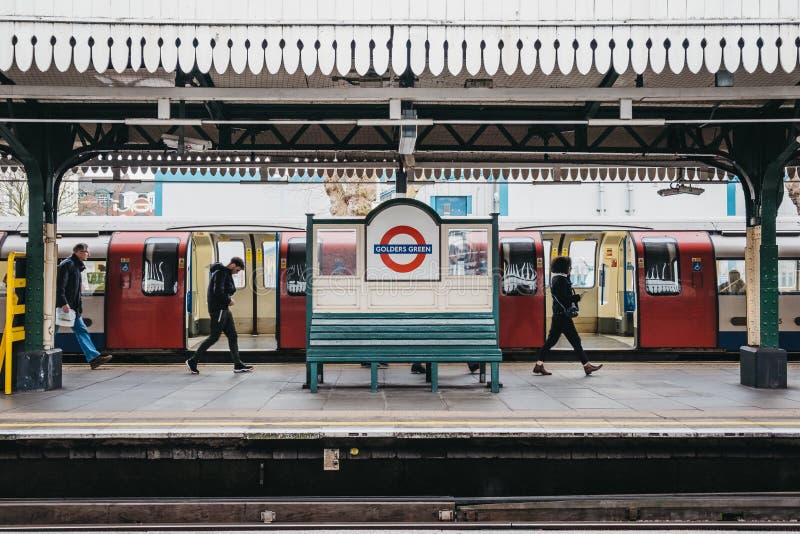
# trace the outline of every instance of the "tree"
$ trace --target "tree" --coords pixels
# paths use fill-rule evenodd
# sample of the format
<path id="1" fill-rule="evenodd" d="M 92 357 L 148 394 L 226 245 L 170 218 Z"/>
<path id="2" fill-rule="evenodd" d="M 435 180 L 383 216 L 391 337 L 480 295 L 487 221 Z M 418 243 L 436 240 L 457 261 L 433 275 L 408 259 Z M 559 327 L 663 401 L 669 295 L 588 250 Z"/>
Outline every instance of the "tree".
<path id="1" fill-rule="evenodd" d="M 794 181 L 786 181 L 785 184 L 787 191 L 789 197 L 795 206 L 797 212 L 800 216 L 800 182 Z"/>
<path id="2" fill-rule="evenodd" d="M 22 169 L 5 171 L 0 177 L 0 216 L 24 216 L 28 215 L 29 191 L 26 175 Z M 58 203 L 58 215 L 70 215 L 77 214 L 78 198 L 78 182 L 64 180 L 59 190 Z M 77 173 L 70 173 L 74 175 L 81 176 Z"/>
<path id="3" fill-rule="evenodd" d="M 377 197 L 377 189 L 372 176 L 368 176 L 364 173 L 360 175 L 355 175 L 346 182 L 342 182 L 335 172 L 332 176 L 324 176 L 324 187 L 331 203 L 330 211 L 333 216 L 364 216 L 372 209 L 372 205 Z"/>

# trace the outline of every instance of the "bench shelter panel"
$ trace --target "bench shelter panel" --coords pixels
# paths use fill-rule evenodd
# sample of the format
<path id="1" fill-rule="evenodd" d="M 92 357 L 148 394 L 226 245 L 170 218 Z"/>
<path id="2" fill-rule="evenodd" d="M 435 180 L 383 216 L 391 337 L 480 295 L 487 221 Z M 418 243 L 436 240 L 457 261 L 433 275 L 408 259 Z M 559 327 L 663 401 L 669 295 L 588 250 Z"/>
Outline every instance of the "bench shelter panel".
<path id="1" fill-rule="evenodd" d="M 438 388 L 438 362 L 479 363 L 483 376 L 486 362 L 491 365 L 491 386 L 495 393 L 499 385 L 499 363 L 502 357 L 498 344 L 498 319 L 497 216 L 486 218 L 442 218 L 427 205 L 413 199 L 393 199 L 378 206 L 364 218 L 334 218 L 308 217 L 308 235 L 312 237 L 312 244 L 307 250 L 309 269 L 307 303 L 307 371 L 309 388 L 315 392 L 323 363 L 369 363 L 372 369 L 371 388 L 377 391 L 377 367 L 379 362 L 428 362 L 432 391 Z"/>

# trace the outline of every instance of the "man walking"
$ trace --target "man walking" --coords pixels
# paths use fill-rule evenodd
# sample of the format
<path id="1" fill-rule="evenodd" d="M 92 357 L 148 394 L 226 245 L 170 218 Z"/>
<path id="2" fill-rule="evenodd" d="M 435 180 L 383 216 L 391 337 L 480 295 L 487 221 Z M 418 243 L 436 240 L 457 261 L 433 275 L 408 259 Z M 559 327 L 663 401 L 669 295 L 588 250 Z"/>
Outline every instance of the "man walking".
<path id="1" fill-rule="evenodd" d="M 227 267 L 218 261 L 210 266 L 210 277 L 207 294 L 207 301 L 211 322 L 211 332 L 207 339 L 203 341 L 193 356 L 186 361 L 187 366 L 192 374 L 200 374 L 197 365 L 200 359 L 211 346 L 219 339 L 220 335 L 224 332 L 228 340 L 231 358 L 234 364 L 233 373 L 240 373 L 252 371 L 253 366 L 244 364 L 239 357 L 238 346 L 238 338 L 232 315 L 229 309 L 234 303 L 232 296 L 236 290 L 232 275 L 244 270 L 245 264 L 241 257 L 232 257 Z"/>
<path id="2" fill-rule="evenodd" d="M 112 359 L 112 355 L 106 352 L 100 353 L 93 343 L 82 317 L 82 272 L 85 268 L 84 262 L 89 258 L 89 248 L 87 243 L 78 243 L 73 248 L 73 254 L 58 265 L 57 278 L 56 305 L 65 313 L 69 313 L 70 309 L 74 310 L 76 316 L 72 329 L 79 345 L 88 363 L 93 370 Z"/>

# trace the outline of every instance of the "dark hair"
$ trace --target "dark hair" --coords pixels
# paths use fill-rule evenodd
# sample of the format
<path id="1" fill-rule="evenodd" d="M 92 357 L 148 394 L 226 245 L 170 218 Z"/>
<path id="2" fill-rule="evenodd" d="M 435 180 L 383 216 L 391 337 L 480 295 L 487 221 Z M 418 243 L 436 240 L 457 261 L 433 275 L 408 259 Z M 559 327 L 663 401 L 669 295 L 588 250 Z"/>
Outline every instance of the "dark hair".
<path id="1" fill-rule="evenodd" d="M 232 264 L 236 266 L 241 269 L 245 269 L 245 264 L 242 258 L 234 256 L 230 259 L 229 264 Z"/>
<path id="2" fill-rule="evenodd" d="M 83 251 L 88 250 L 89 246 L 87 243 L 86 243 L 81 242 L 76 244 L 73 248 L 73 253 L 77 253 Z"/>
<path id="3" fill-rule="evenodd" d="M 551 265 L 551 273 L 568 274 L 571 266 L 571 258 L 568 256 L 557 256 L 552 260 Z"/>

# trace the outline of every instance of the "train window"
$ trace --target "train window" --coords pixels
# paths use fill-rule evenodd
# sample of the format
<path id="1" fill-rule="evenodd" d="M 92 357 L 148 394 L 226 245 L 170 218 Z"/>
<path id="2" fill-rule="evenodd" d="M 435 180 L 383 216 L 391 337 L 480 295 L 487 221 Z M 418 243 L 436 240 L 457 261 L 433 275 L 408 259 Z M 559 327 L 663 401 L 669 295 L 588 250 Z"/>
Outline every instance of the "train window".
<path id="1" fill-rule="evenodd" d="M 276 271 L 277 253 L 276 242 L 273 237 L 271 240 L 262 242 L 263 272 L 263 283 L 265 288 L 276 288 Z"/>
<path id="2" fill-rule="evenodd" d="M 552 241 L 548 240 L 543 241 L 544 263 L 544 273 L 545 277 L 544 282 L 544 287 L 549 287 L 550 275 L 550 264 L 552 260 L 551 254 L 552 250 Z"/>
<path id="3" fill-rule="evenodd" d="M 585 240 L 583 241 L 571 241 L 569 248 L 569 255 L 572 260 L 572 270 L 570 278 L 574 288 L 592 288 L 595 284 L 595 262 L 597 242 L 593 240 Z"/>
<path id="4" fill-rule="evenodd" d="M 321 276 L 357 276 L 357 238 L 355 230 L 331 230 L 319 229 L 317 233 L 317 250 L 316 257 L 317 273 Z"/>
<path id="5" fill-rule="evenodd" d="M 794 259 L 790 260 L 778 260 L 778 277 L 779 293 L 800 293 L 800 260 Z"/>
<path id="6" fill-rule="evenodd" d="M 535 294 L 537 290 L 537 281 L 536 258 L 534 241 L 529 238 L 505 238 L 500 240 L 502 279 L 502 294 L 512 296 L 522 296 Z"/>
<path id="7" fill-rule="evenodd" d="M 148 296 L 169 296 L 177 294 L 178 286 L 178 253 L 180 241 L 178 238 L 149 238 L 145 240 L 142 286 L 143 293 Z"/>
<path id="8" fill-rule="evenodd" d="M 648 294 L 661 296 L 666 295 L 677 295 L 681 293 L 679 266 L 679 259 L 677 242 L 670 238 L 643 238 L 645 269 L 645 288 Z"/>
<path id="9" fill-rule="evenodd" d="M 287 280 L 287 292 L 289 296 L 306 296 L 306 242 L 305 238 L 289 238 L 287 245 L 286 278 Z"/>
<path id="10" fill-rule="evenodd" d="M 229 241 L 217 241 L 217 256 L 219 262 L 226 266 L 230 263 L 231 258 L 236 257 L 245 259 L 245 246 L 243 241 L 239 240 L 233 240 Z M 235 286 L 238 290 L 246 286 L 246 270 L 244 270 L 232 275 Z"/>
<path id="11" fill-rule="evenodd" d="M 85 269 L 82 273 L 82 295 L 102 295 L 105 293 L 106 271 L 106 260 L 88 260 L 84 262 Z"/>
<path id="12" fill-rule="evenodd" d="M 449 264 L 448 274 L 453 275 L 488 275 L 488 260 L 487 256 L 488 238 L 488 230 L 482 229 L 450 229 L 448 233 L 448 252 Z"/>
<path id="13" fill-rule="evenodd" d="M 717 261 L 717 285 L 718 293 L 724 295 L 745 295 L 745 263 L 743 259 L 724 259 Z"/>

